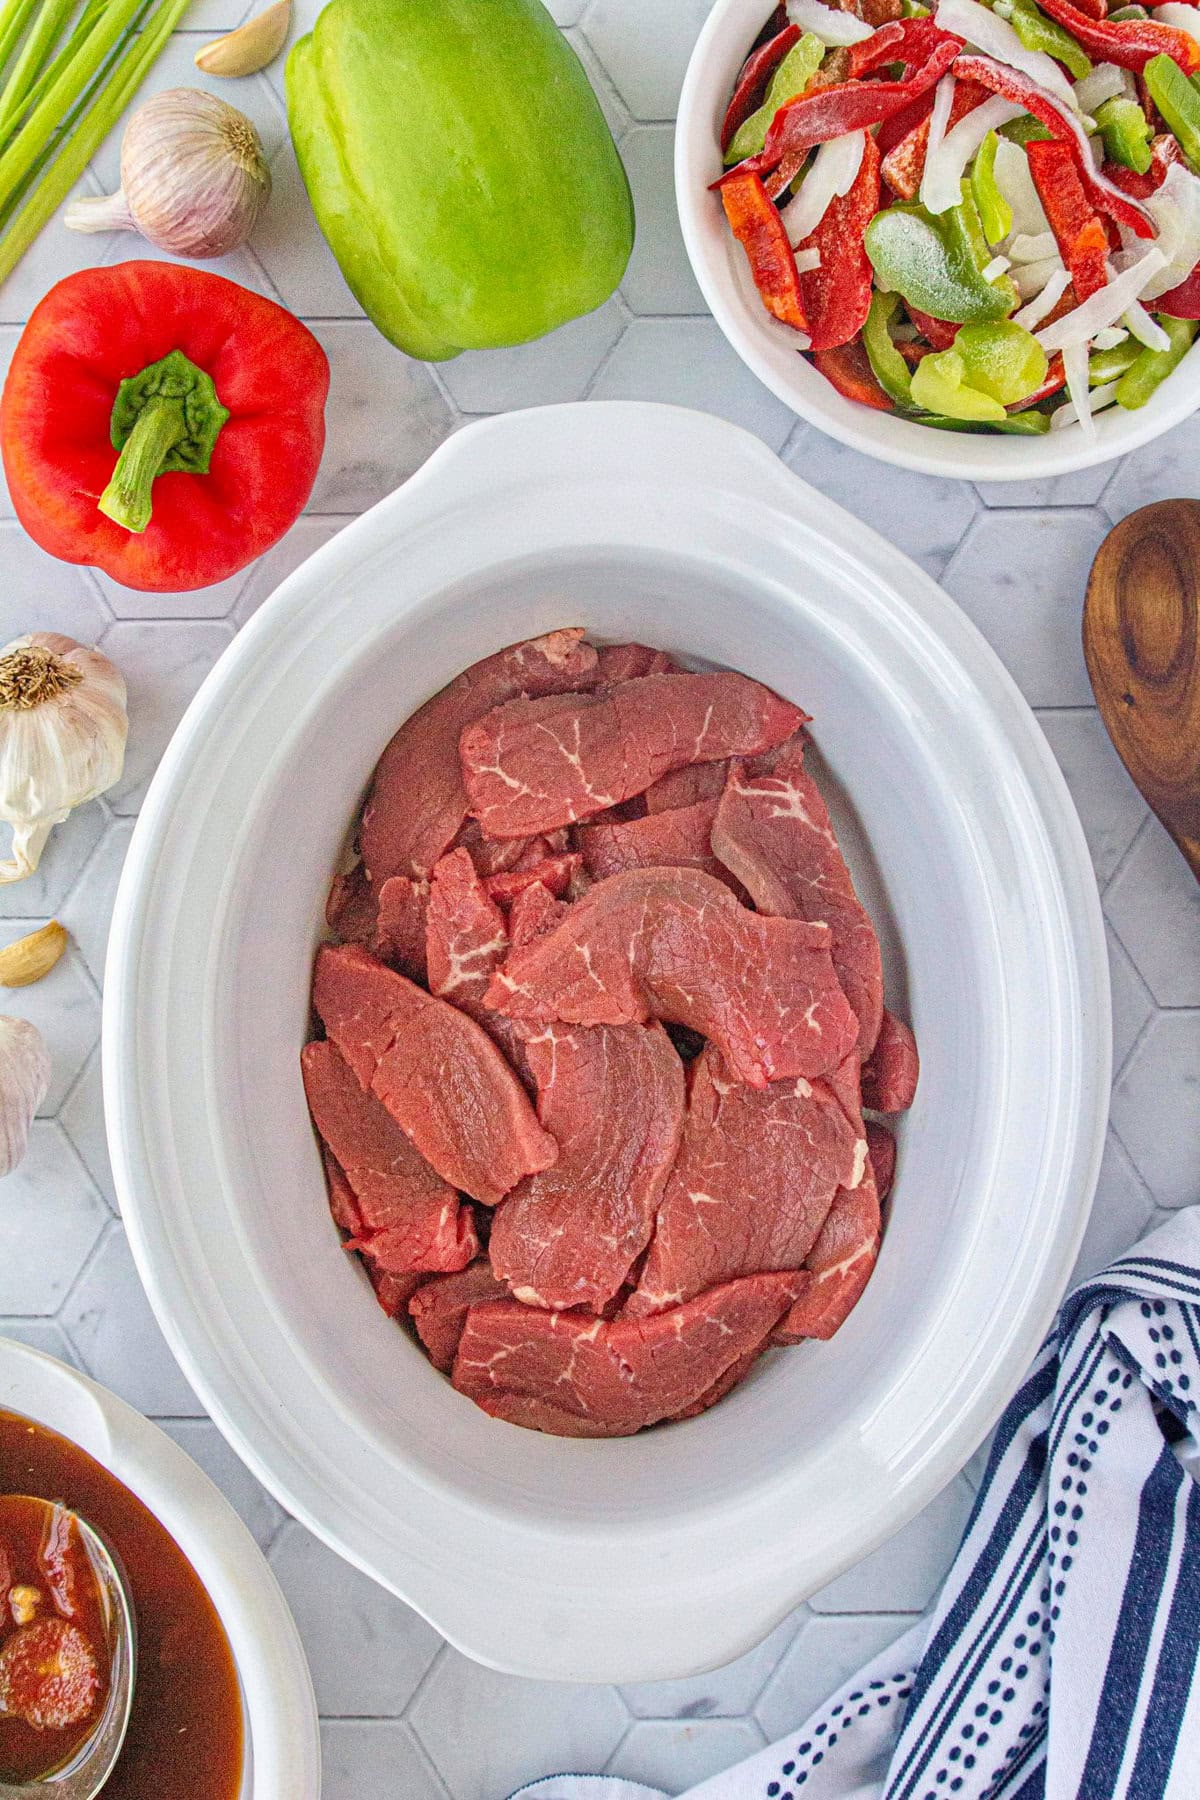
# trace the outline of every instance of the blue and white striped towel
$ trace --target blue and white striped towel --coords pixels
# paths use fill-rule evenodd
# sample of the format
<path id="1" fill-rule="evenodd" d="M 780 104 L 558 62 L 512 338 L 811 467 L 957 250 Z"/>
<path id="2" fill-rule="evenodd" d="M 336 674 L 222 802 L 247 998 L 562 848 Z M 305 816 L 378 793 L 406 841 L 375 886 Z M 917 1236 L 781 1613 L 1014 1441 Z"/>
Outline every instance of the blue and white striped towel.
<path id="1" fill-rule="evenodd" d="M 800 1728 L 754 1758 L 688 1792 L 687 1800 L 1083 1800 L 1200 1800 L 1200 1487 L 1187 1468 L 1195 1465 L 1194 1410 L 1200 1398 L 1200 1207 L 1181 1213 L 1070 1296 L 1027 1378 L 1000 1421 L 974 1511 L 934 1613 L 854 1677 Z"/>

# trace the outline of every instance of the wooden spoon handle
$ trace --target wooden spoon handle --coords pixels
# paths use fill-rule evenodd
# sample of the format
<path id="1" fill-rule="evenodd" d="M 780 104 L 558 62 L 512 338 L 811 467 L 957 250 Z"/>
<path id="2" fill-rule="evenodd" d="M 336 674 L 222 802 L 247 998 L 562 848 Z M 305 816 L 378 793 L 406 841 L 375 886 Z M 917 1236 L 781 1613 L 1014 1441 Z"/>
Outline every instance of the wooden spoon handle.
<path id="1" fill-rule="evenodd" d="M 1084 608 L 1083 641 L 1085 657 L 1101 716 L 1136 785 L 1177 843 L 1196 876 L 1200 880 L 1200 501 L 1174 500 L 1146 506 L 1128 517 L 1108 535 L 1093 565 Z"/>

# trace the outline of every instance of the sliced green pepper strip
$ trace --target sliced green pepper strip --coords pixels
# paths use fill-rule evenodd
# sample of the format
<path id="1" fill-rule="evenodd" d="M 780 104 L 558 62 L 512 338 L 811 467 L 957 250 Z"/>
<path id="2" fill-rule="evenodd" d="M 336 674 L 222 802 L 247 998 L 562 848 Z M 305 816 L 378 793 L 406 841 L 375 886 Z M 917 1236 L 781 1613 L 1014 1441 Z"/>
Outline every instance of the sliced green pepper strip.
<path id="1" fill-rule="evenodd" d="M 1006 417 L 1004 406 L 988 394 L 969 385 L 965 360 L 954 349 L 925 356 L 913 372 L 911 387 L 913 401 L 933 413 L 972 422 L 998 422 Z"/>
<path id="2" fill-rule="evenodd" d="M 1031 115 L 1027 114 L 1000 127 L 1000 134 L 1019 146 L 1023 146 L 1029 142 L 1049 140 L 1052 134 L 1049 129 Z"/>
<path id="3" fill-rule="evenodd" d="M 981 434 L 996 433 L 1019 435 L 1043 435 L 1050 430 L 1050 416 L 1034 408 L 1010 415 L 1004 419 L 987 422 L 975 422 L 934 415 L 923 415 L 918 422 L 939 429 Z"/>
<path id="4" fill-rule="evenodd" d="M 1161 314 L 1155 316 L 1170 340 L 1170 348 L 1164 351 L 1143 348 L 1137 358 L 1118 382 L 1115 399 L 1125 409 L 1136 409 L 1147 403 L 1153 393 L 1181 362 L 1195 339 L 1199 321 L 1179 320 Z"/>
<path id="5" fill-rule="evenodd" d="M 1146 63 L 1143 74 L 1150 96 L 1178 141 L 1187 161 L 1195 167 L 1200 166 L 1200 94 L 1171 57 L 1161 53 Z"/>
<path id="6" fill-rule="evenodd" d="M 1148 171 L 1152 161 L 1150 125 L 1140 104 L 1126 97 L 1116 96 L 1102 103 L 1094 115 L 1103 138 L 1105 157 L 1142 175 Z"/>
<path id="7" fill-rule="evenodd" d="M 1047 17 L 1029 0 L 995 0 L 993 11 L 1009 22 L 1026 49 L 1045 53 L 1064 65 L 1075 79 L 1081 79 L 1091 71 L 1092 63 L 1077 41 L 1066 29 Z"/>
<path id="8" fill-rule="evenodd" d="M 901 294 L 905 301 L 940 320 L 960 324 L 1001 319 L 1012 310 L 1016 299 L 1010 284 L 990 283 L 983 279 L 962 205 L 935 217 L 918 204 L 897 203 L 876 214 L 865 232 L 865 246 L 881 289 Z"/>
<path id="9" fill-rule="evenodd" d="M 777 112 L 785 103 L 803 92 L 823 60 L 827 46 L 815 33 L 805 33 L 784 57 L 772 75 L 762 106 L 743 122 L 727 147 L 724 158 L 727 167 L 762 151 L 768 130 Z"/>
<path id="10" fill-rule="evenodd" d="M 994 171 L 999 139 L 994 130 L 989 132 L 976 155 L 970 178 L 973 196 L 978 210 L 984 234 L 989 245 L 995 245 L 1002 241 L 1012 229 L 1013 217 L 1011 208 L 999 189 Z"/>
<path id="11" fill-rule="evenodd" d="M 1027 400 L 1044 385 L 1048 372 L 1048 360 L 1045 352 L 1031 332 L 1010 319 L 997 322 L 964 325 L 957 335 L 954 348 L 964 365 L 965 379 L 970 386 L 1006 406 Z"/>
<path id="12" fill-rule="evenodd" d="M 1093 353 L 1089 359 L 1088 376 L 1090 386 L 1100 386 L 1119 379 L 1133 364 L 1144 351 L 1144 346 L 1136 339 L 1131 336 L 1122 343 L 1110 349 Z"/>
<path id="13" fill-rule="evenodd" d="M 898 406 L 909 409 L 912 405 L 911 376 L 908 365 L 892 340 L 889 328 L 901 304 L 900 294 L 878 291 L 873 295 L 867 318 L 862 329 L 862 343 L 879 385 Z"/>

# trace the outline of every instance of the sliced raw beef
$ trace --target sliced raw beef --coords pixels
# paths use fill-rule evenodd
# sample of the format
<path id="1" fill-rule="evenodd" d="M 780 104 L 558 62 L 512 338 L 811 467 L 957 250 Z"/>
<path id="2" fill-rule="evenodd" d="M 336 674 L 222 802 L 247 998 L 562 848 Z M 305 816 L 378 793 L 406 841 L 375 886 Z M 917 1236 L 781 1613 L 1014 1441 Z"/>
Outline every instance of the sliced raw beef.
<path id="1" fill-rule="evenodd" d="M 827 927 L 796 920 L 761 916 L 741 906 L 727 888 L 699 870 L 633 870 L 596 884 L 548 934 L 512 952 L 487 991 L 486 1002 L 511 1017 L 588 1024 L 645 1022 L 650 1016 L 686 1025 L 715 1041 L 738 1079 L 758 1088 L 773 1080 L 820 1076 L 841 1061 L 857 1040 L 857 1023 L 834 973 Z"/>
<path id="2" fill-rule="evenodd" d="M 394 876 L 385 881 L 379 890 L 378 911 L 374 941 L 367 946 L 380 959 L 415 981 L 424 982 L 426 978 L 426 941 L 430 886 L 428 882 L 412 880 L 404 876 Z"/>
<path id="3" fill-rule="evenodd" d="M 799 738 L 759 766 L 733 765 L 713 825 L 712 849 L 743 885 L 761 913 L 827 922 L 833 934 L 834 962 L 843 987 L 860 1023 L 860 1053 L 865 1057 L 875 1044 L 883 1009 L 882 965 L 878 940 L 870 920 L 858 900 L 819 791 L 803 766 L 804 744 Z"/>
<path id="4" fill-rule="evenodd" d="M 421 1270 L 459 1270 L 477 1254 L 478 1244 L 470 1209 L 462 1207 L 457 1192 L 423 1159 L 382 1104 L 362 1086 L 356 1074 L 331 1042 L 313 1042 L 304 1047 L 301 1062 L 307 1100 L 317 1129 L 353 1195 L 354 1210 L 351 1214 L 344 1190 L 331 1188 L 331 1204 L 340 1225 L 353 1232 L 349 1247 L 361 1251 L 380 1268 L 398 1274 Z"/>
<path id="5" fill-rule="evenodd" d="M 829 1339 L 842 1325 L 864 1291 L 877 1257 L 881 1231 L 880 1204 L 870 1160 L 858 1187 L 840 1189 L 820 1234 L 805 1264 L 812 1277 L 811 1286 L 794 1303 L 774 1334 L 774 1342 L 788 1344 L 807 1338 Z"/>
<path id="6" fill-rule="evenodd" d="M 653 1238 L 636 1291 L 626 1310 L 632 1317 L 662 1311 L 722 1282 L 758 1271 L 799 1270 L 816 1242 L 839 1189 L 861 1181 L 868 1149 L 858 1121 L 851 1120 L 826 1082 L 786 1081 L 755 1090 L 733 1080 L 710 1044 L 692 1066 L 687 1116 L 681 1148 L 660 1202 Z"/>
<path id="7" fill-rule="evenodd" d="M 507 955 L 510 941 L 506 919 L 489 892 L 489 884 L 480 879 L 466 849 L 461 847 L 440 860 L 434 869 L 428 911 L 427 956 L 428 984 L 432 993 L 451 1002 L 477 1021 L 504 1053 L 530 1090 L 534 1086 L 523 1043 L 529 1028 L 492 1010 L 483 1000 L 492 976 Z"/>
<path id="8" fill-rule="evenodd" d="M 551 1023 L 526 1039 L 526 1054 L 537 1085 L 539 1120 L 560 1145 L 554 1167 L 517 1185 L 494 1216 L 489 1252 L 493 1268 L 508 1283 L 515 1298 L 527 1304 L 557 1309 L 582 1306 L 598 1311 L 620 1290 L 634 1261 L 648 1244 L 658 1202 L 679 1145 L 684 1111 L 683 1067 L 666 1033 L 657 1025 L 574 1027 Z"/>
<path id="9" fill-rule="evenodd" d="M 875 1047 L 862 1072 L 863 1106 L 885 1113 L 896 1113 L 908 1110 L 913 1102 L 919 1078 L 919 1057 L 915 1038 L 909 1026 L 886 1010 Z"/>
<path id="10" fill-rule="evenodd" d="M 888 1196 L 894 1183 L 897 1149 L 895 1137 L 888 1127 L 875 1121 L 867 1121 L 865 1128 L 869 1156 L 879 1198 L 881 1204 Z"/>
<path id="11" fill-rule="evenodd" d="M 451 1372 L 469 1309 L 474 1305 L 510 1298 L 508 1288 L 495 1277 L 488 1258 L 481 1258 L 459 1273 L 437 1277 L 423 1284 L 410 1301 L 408 1309 L 416 1330 L 434 1366 L 447 1375 Z"/>
<path id="12" fill-rule="evenodd" d="M 453 1385 L 495 1417 L 556 1434 L 586 1437 L 624 1436 L 679 1413 L 701 1399 L 728 1370 L 759 1345 L 808 1278 L 791 1274 L 757 1274 L 712 1290 L 678 1308 L 646 1320 L 620 1319 L 609 1322 L 575 1312 L 552 1312 L 523 1306 L 515 1300 L 479 1305 L 470 1310 L 454 1364 Z"/>
<path id="13" fill-rule="evenodd" d="M 330 1213 L 340 1229 L 351 1236 L 356 1236 L 363 1228 L 363 1221 L 354 1192 L 344 1172 L 322 1140 L 322 1155 L 326 1178 Z"/>
<path id="14" fill-rule="evenodd" d="M 377 918 L 377 902 L 361 862 L 348 872 L 335 876 L 327 899 L 325 915 L 328 927 L 342 942 L 358 942 L 369 948 L 374 940 Z"/>
<path id="15" fill-rule="evenodd" d="M 487 1034 L 458 1007 L 429 994 L 357 946 L 324 946 L 317 953 L 313 999 L 327 1032 L 360 1079 L 386 1107 L 415 1146 L 445 1180 L 485 1204 L 493 1205 L 525 1175 L 550 1167 L 558 1151 L 553 1139 L 540 1128 L 521 1082 Z"/>
<path id="16" fill-rule="evenodd" d="M 513 948 L 523 947 L 554 928 L 568 912 L 567 904 L 554 896 L 542 883 L 536 883 L 515 896 L 509 915 L 509 934 Z"/>
<path id="17" fill-rule="evenodd" d="M 727 759 L 718 762 L 698 763 L 671 772 L 649 787 L 644 796 L 646 810 L 652 814 L 686 808 L 706 800 L 719 801 L 724 788 L 730 764 Z"/>
<path id="18" fill-rule="evenodd" d="M 759 1345 L 749 1351 L 723 1373 L 703 1395 L 671 1416 L 673 1421 L 681 1421 L 700 1416 L 728 1394 L 746 1378 L 770 1343 L 773 1334 L 769 1330 L 764 1336 Z"/>
<path id="19" fill-rule="evenodd" d="M 663 652 L 637 643 L 625 643 L 601 647 L 597 652 L 599 673 L 602 681 L 609 685 L 644 676 L 672 672 L 675 666 L 670 657 Z"/>
<path id="20" fill-rule="evenodd" d="M 625 823 L 594 823 L 578 827 L 578 837 L 586 870 L 596 880 L 636 868 L 697 867 L 729 886 L 733 879 L 712 852 L 709 838 L 718 803 L 711 799 Z"/>
<path id="21" fill-rule="evenodd" d="M 415 712 L 393 736 L 378 762 L 362 819 L 359 847 L 374 888 L 394 874 L 426 879 L 463 824 L 468 809 L 458 757 L 458 741 L 464 727 L 502 703 L 524 696 L 550 695 L 593 684 L 598 679 L 596 651 L 582 642 L 582 630 L 570 628 L 509 647 L 467 669 Z"/>
<path id="22" fill-rule="evenodd" d="M 422 1273 L 398 1275 L 367 1263 L 365 1267 L 380 1306 L 389 1318 L 406 1316 L 412 1297 L 428 1278 Z"/>
<path id="23" fill-rule="evenodd" d="M 462 768 L 471 811 L 488 834 L 501 838 L 551 830 L 589 816 L 639 794 L 670 771 L 690 764 L 758 754 L 783 742 L 805 722 L 806 715 L 757 682 L 733 672 L 645 676 L 592 693 L 514 701 L 496 708 L 464 729 L 460 741 Z"/>
<path id="24" fill-rule="evenodd" d="M 457 837 L 455 847 L 467 848 L 478 873 L 485 879 L 530 865 L 567 850 L 567 831 L 505 840 L 490 838 L 483 834 L 476 820 L 468 819 Z"/>
<path id="25" fill-rule="evenodd" d="M 489 894 L 500 906 L 510 906 L 519 893 L 539 882 L 556 897 L 561 898 L 569 889 L 572 879 L 583 860 L 578 853 L 566 853 L 537 862 L 528 867 L 498 874 L 487 879 L 486 886 Z"/>

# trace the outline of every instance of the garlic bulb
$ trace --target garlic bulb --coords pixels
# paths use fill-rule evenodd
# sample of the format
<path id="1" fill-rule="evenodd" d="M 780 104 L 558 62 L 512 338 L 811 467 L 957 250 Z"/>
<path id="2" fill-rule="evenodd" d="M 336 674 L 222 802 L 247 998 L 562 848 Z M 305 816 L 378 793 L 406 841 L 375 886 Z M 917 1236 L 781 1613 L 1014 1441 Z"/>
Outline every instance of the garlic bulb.
<path id="1" fill-rule="evenodd" d="M 0 818 L 13 825 L 12 858 L 0 864 L 0 884 L 20 880 L 34 872 L 53 826 L 63 822 L 73 808 L 93 799 L 113 785 L 122 773 L 127 732 L 126 689 L 122 675 L 104 655 L 57 633 L 34 633 L 14 640 L 0 652 Z"/>
<path id="2" fill-rule="evenodd" d="M 78 231 L 136 230 L 157 247 L 173 254 L 195 258 L 218 257 L 245 243 L 270 192 L 271 178 L 259 136 L 250 120 L 223 100 L 199 89 L 177 88 L 162 92 L 142 105 L 130 118 L 121 144 L 121 189 L 111 197 L 77 199 L 65 211 L 65 225 Z"/>
<path id="3" fill-rule="evenodd" d="M 51 1063 L 42 1035 L 32 1023 L 20 1018 L 0 1016 L 0 1177 L 10 1174 L 24 1156 L 33 1119 L 48 1090 L 51 1077 Z"/>

